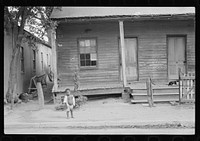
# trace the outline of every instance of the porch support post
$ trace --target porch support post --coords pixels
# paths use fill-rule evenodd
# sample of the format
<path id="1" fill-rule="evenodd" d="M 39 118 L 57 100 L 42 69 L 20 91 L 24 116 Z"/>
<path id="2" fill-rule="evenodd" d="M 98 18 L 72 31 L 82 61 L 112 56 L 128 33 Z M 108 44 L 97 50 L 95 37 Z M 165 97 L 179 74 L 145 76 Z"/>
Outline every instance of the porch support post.
<path id="1" fill-rule="evenodd" d="M 56 49 L 57 51 L 56 46 L 56 33 L 54 29 L 52 29 L 48 31 L 49 41 L 52 48 L 52 65 L 53 77 L 54 85 L 52 91 L 52 92 L 54 95 L 56 91 L 57 92 L 58 85 L 57 80 L 57 54 Z M 55 96 L 53 96 L 54 98 L 54 103 L 55 101 Z"/>
<path id="2" fill-rule="evenodd" d="M 125 51 L 124 36 L 124 30 L 123 21 L 119 21 L 120 34 L 120 38 L 121 50 L 121 55 L 122 67 L 123 85 L 125 88 L 127 85 L 126 75 L 126 71 L 125 56 Z"/>

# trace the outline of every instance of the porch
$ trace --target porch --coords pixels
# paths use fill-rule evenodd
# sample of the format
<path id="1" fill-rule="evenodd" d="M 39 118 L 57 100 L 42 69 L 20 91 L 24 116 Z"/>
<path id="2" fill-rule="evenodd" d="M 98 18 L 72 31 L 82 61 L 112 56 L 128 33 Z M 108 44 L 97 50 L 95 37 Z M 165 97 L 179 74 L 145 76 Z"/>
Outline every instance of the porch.
<path id="1" fill-rule="evenodd" d="M 87 84 L 88 85 L 81 84 L 79 88 L 79 92 L 81 92 L 81 95 L 86 96 L 92 96 L 105 95 L 103 96 L 109 95 L 122 94 L 124 93 L 123 82 L 108 82 L 106 83 L 99 83 L 93 84 L 95 83 Z M 156 80 L 158 81 L 153 81 L 154 99 L 155 102 L 168 101 L 179 101 L 179 87 L 177 86 L 167 86 L 168 82 L 163 80 Z M 146 81 L 145 80 L 141 81 L 128 82 L 126 87 L 130 87 L 131 91 L 130 97 L 132 103 L 148 102 L 147 99 L 147 92 Z M 55 94 L 54 101 L 55 103 L 59 102 L 61 98 L 64 94 L 65 89 L 68 88 L 71 90 L 73 95 L 76 96 L 78 94 L 73 92 L 74 86 L 71 85 L 67 86 L 58 87 L 57 91 Z"/>

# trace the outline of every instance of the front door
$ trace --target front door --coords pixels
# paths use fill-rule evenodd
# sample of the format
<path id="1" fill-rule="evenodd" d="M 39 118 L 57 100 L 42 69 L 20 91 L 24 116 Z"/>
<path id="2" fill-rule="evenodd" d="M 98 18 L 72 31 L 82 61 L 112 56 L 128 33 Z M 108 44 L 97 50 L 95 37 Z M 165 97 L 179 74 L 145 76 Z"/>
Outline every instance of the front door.
<path id="1" fill-rule="evenodd" d="M 127 81 L 138 80 L 138 70 L 137 66 L 138 68 L 137 57 L 137 38 L 126 38 L 124 39 L 125 47 L 125 54 L 126 70 L 126 77 Z M 121 81 L 122 79 L 122 66 L 121 68 Z"/>
<path id="2" fill-rule="evenodd" d="M 171 79 L 178 79 L 178 68 L 181 68 L 181 70 L 184 74 L 185 73 L 186 63 L 185 50 L 186 46 L 185 37 L 169 37 L 167 38 L 168 44 L 168 78 Z"/>

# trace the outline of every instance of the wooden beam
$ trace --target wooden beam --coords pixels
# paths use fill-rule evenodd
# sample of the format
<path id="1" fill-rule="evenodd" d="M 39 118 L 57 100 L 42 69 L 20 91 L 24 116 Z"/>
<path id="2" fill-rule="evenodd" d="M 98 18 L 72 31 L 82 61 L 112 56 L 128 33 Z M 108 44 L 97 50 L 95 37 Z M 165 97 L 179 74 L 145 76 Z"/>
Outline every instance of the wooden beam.
<path id="1" fill-rule="evenodd" d="M 41 109 L 44 108 L 44 96 L 42 87 L 41 82 L 37 82 L 37 90 L 38 94 L 39 106 Z"/>
<path id="2" fill-rule="evenodd" d="M 125 56 L 125 51 L 124 36 L 124 30 L 123 21 L 119 21 L 120 34 L 120 38 L 121 50 L 121 55 L 122 67 L 123 85 L 125 88 L 127 85 L 126 75 L 126 71 Z"/>

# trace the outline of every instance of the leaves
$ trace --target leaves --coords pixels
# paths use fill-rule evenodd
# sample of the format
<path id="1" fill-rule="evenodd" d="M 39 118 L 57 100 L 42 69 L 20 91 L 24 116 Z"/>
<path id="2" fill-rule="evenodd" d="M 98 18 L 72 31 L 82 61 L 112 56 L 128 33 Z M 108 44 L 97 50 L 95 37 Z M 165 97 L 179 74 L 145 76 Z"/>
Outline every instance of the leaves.
<path id="1" fill-rule="evenodd" d="M 28 30 L 31 33 L 41 39 L 47 34 L 46 31 L 53 28 L 54 29 L 57 25 L 57 23 L 51 20 L 50 17 L 54 7 L 45 7 L 37 6 L 33 7 L 21 6 L 5 6 L 4 9 L 4 28 L 11 28 L 12 26 L 18 28 L 17 36 L 17 37 L 21 36 L 24 29 Z M 60 9 L 59 7 L 55 7 L 56 9 Z"/>

